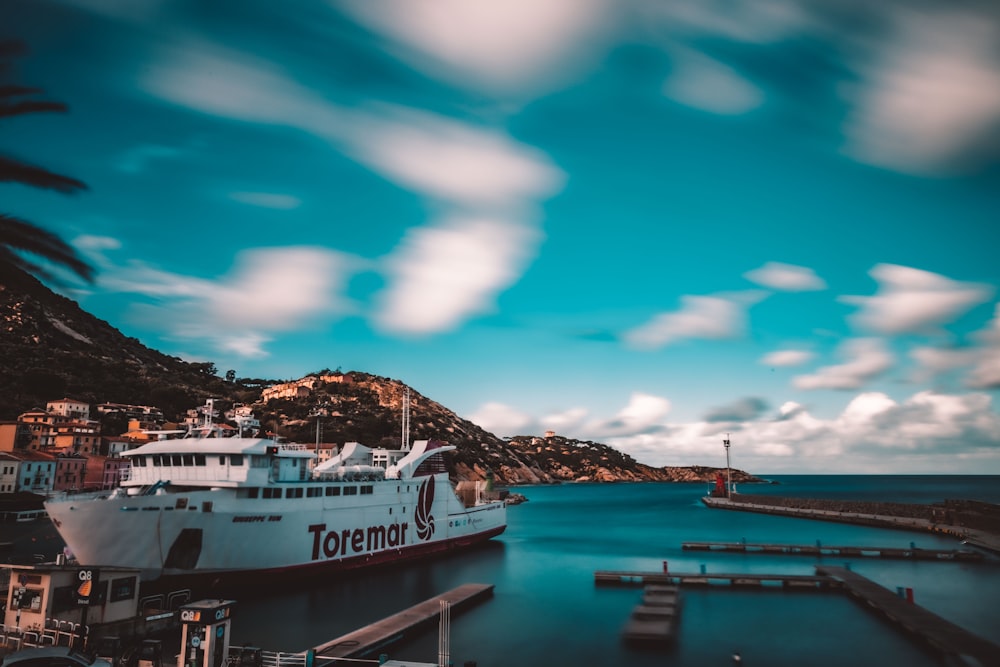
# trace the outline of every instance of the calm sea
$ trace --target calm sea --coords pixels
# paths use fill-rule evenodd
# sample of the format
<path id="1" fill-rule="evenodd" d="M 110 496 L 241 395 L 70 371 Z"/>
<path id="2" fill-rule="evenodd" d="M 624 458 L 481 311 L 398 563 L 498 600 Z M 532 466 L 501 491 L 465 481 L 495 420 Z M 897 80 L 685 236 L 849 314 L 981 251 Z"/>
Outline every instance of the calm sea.
<path id="1" fill-rule="evenodd" d="M 451 660 L 457 666 L 473 660 L 481 667 L 574 667 L 594 665 L 730 666 L 732 653 L 739 650 L 745 666 L 935 666 L 939 662 L 877 616 L 839 592 L 763 590 L 685 589 L 677 645 L 664 651 L 636 650 L 621 644 L 620 633 L 642 589 L 594 587 L 595 569 L 661 571 L 665 560 L 673 571 L 766 572 L 814 574 L 815 557 L 696 553 L 681 551 L 683 541 L 710 540 L 842 545 L 958 548 L 956 541 L 932 535 L 709 509 L 700 503 L 706 484 L 578 484 L 518 488 L 530 501 L 508 509 L 508 530 L 486 548 L 446 559 L 321 580 L 283 591 L 237 599 L 232 631 L 233 643 L 259 646 L 271 650 L 298 651 L 314 646 L 469 581 L 496 585 L 494 598 L 451 619 Z M 989 564 L 826 558 L 826 564 L 845 565 L 888 588 L 911 587 L 918 604 L 996 643 L 1000 643 L 1000 561 Z M 745 485 L 741 493 L 930 503 L 954 497 L 1000 503 L 1000 476 L 773 476 L 780 485 Z M 391 658 L 437 662 L 437 630 L 389 652 Z"/>

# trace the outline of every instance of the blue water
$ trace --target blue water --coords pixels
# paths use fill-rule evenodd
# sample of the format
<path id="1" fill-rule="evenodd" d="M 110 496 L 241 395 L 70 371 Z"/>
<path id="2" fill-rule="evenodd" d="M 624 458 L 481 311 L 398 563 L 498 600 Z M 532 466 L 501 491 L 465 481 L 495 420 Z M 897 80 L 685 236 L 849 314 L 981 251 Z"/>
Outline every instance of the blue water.
<path id="1" fill-rule="evenodd" d="M 673 571 L 766 572 L 813 574 L 817 558 L 682 552 L 683 541 L 711 540 L 845 545 L 958 548 L 956 541 L 934 535 L 709 509 L 698 502 L 706 484 L 606 484 L 518 487 L 530 502 L 508 508 L 508 531 L 484 549 L 444 559 L 358 574 L 342 575 L 268 595 L 238 599 L 233 621 L 232 642 L 294 652 L 322 643 L 466 582 L 495 584 L 495 597 L 474 608 L 452 616 L 451 659 L 456 666 L 474 660 L 481 666 L 556 667 L 590 665 L 661 665 L 690 666 L 729 665 L 732 652 L 740 651 L 745 666 L 938 665 L 937 659 L 864 607 L 837 591 L 732 590 L 722 587 L 682 589 L 683 606 L 676 646 L 662 651 L 636 650 L 621 644 L 620 632 L 642 592 L 639 588 L 594 587 L 594 570 L 661 571 L 665 560 Z M 850 568 L 890 589 L 912 587 L 916 603 L 998 644 L 1000 637 L 1000 563 L 917 562 L 826 557 L 822 562 Z M 1000 476 L 774 476 L 779 485 L 747 485 L 739 489 L 743 493 L 928 503 L 956 497 L 1000 503 Z M 390 658 L 437 662 L 437 633 L 435 628 L 426 635 L 390 651 Z"/>

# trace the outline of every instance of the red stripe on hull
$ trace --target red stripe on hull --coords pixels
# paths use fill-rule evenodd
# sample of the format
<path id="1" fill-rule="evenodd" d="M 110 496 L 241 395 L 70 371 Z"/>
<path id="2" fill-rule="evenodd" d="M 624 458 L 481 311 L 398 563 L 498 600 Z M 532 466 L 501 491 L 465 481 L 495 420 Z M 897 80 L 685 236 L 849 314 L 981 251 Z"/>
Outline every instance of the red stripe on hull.
<path id="1" fill-rule="evenodd" d="M 327 574 L 382 566 L 432 557 L 480 545 L 503 533 L 507 526 L 501 526 L 484 532 L 450 539 L 422 543 L 398 549 L 389 549 L 379 552 L 338 559 L 319 560 L 301 565 L 267 569 L 207 572 L 195 570 L 189 572 L 165 575 L 155 580 L 142 583 L 142 594 L 186 588 L 202 591 L 209 591 L 247 584 L 257 590 L 270 585 L 314 576 L 319 573 Z"/>

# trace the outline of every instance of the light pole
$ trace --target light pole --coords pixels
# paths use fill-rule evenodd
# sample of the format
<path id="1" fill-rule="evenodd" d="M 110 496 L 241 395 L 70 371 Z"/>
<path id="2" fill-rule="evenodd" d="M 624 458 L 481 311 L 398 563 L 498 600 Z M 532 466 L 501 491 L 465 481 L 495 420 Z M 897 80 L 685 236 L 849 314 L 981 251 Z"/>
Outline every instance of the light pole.
<path id="1" fill-rule="evenodd" d="M 729 433 L 727 433 L 727 437 L 723 441 L 724 447 L 726 452 L 727 470 L 727 482 L 726 497 L 731 498 L 732 485 L 731 480 L 730 455 L 730 444 Z"/>

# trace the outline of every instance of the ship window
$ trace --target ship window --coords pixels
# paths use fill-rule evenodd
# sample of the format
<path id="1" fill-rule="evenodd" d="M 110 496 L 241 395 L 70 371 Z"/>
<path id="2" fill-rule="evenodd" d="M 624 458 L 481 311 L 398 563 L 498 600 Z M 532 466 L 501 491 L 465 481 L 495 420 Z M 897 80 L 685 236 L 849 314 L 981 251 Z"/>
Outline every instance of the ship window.
<path id="1" fill-rule="evenodd" d="M 173 455 L 172 456 L 172 465 L 178 467 L 182 466 L 182 456 L 179 454 L 175 454 Z"/>
<path id="2" fill-rule="evenodd" d="M 194 461 L 196 466 L 206 466 L 206 458 L 204 454 L 196 453 L 194 456 Z"/>
<path id="3" fill-rule="evenodd" d="M 219 458 L 219 464 L 223 466 L 226 464 L 226 456 L 224 455 L 220 455 Z"/>
<path id="4" fill-rule="evenodd" d="M 187 507 L 188 499 L 186 498 L 179 498 L 176 500 L 175 507 L 178 509 L 183 509 Z"/>
<path id="5" fill-rule="evenodd" d="M 230 456 L 230 465 L 233 466 L 239 467 L 244 466 L 243 455 L 239 454 L 234 454 Z"/>
<path id="6" fill-rule="evenodd" d="M 332 486 L 328 486 L 326 489 L 326 496 L 339 496 L 341 491 L 340 487 Z"/>
<path id="7" fill-rule="evenodd" d="M 183 466 L 193 466 L 194 460 L 193 454 L 183 454 Z"/>
<path id="8" fill-rule="evenodd" d="M 393 508 L 391 507 L 387 508 L 389 509 L 389 514 L 391 515 L 393 511 Z"/>
<path id="9" fill-rule="evenodd" d="M 138 467 L 145 467 L 145 456 L 137 456 L 132 459 L 134 464 Z"/>
<path id="10" fill-rule="evenodd" d="M 346 486 L 343 491 L 344 495 L 357 495 L 357 487 L 355 486 Z"/>
<path id="11" fill-rule="evenodd" d="M 281 498 L 281 488 L 263 488 L 263 496 L 265 499 L 272 498 Z"/>
<path id="12" fill-rule="evenodd" d="M 204 501 L 202 504 L 202 511 L 208 513 L 212 512 L 213 508 L 213 502 L 211 501 Z"/>
<path id="13" fill-rule="evenodd" d="M 361 495 L 369 495 L 373 494 L 373 487 L 369 485 L 367 486 L 361 486 L 360 491 Z"/>
<path id="14" fill-rule="evenodd" d="M 285 498 L 303 498 L 303 488 L 287 488 Z"/>
<path id="15" fill-rule="evenodd" d="M 153 455 L 152 454 L 151 459 L 152 466 L 157 467 L 161 465 L 160 455 Z"/>
<path id="16" fill-rule="evenodd" d="M 251 499 L 255 499 L 259 497 L 259 493 L 260 489 L 257 487 L 251 487 L 246 490 L 247 492 L 247 497 Z"/>
<path id="17" fill-rule="evenodd" d="M 322 494 L 322 489 L 318 487 L 311 487 L 307 489 L 307 497 L 313 498 L 316 497 L 320 497 Z"/>

